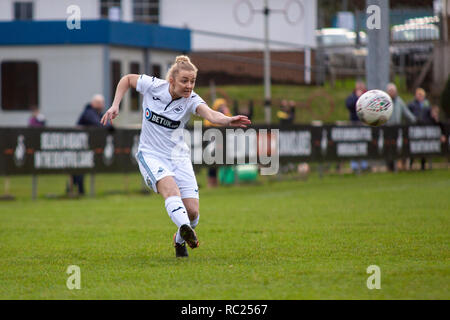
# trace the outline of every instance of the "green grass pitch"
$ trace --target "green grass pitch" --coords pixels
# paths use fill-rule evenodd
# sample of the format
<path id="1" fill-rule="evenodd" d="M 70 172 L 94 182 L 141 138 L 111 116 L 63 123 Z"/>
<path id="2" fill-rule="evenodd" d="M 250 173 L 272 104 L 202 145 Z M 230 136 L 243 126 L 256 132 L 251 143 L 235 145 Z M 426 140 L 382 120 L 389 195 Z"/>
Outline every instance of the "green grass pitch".
<path id="1" fill-rule="evenodd" d="M 328 175 L 321 180 L 314 173 L 307 182 L 294 180 L 278 182 L 263 178 L 261 184 L 218 188 L 213 191 L 201 186 L 200 221 L 197 231 L 201 248 L 189 251 L 190 259 L 176 260 L 171 240 L 176 228 L 165 211 L 162 198 L 154 194 L 114 193 L 110 191 L 123 189 L 124 175 L 97 175 L 96 182 L 98 194 L 97 198 L 69 199 L 50 199 L 44 196 L 50 192 L 63 193 L 65 178 L 60 176 L 39 176 L 40 191 L 38 201 L 30 200 L 31 177 L 15 177 L 11 179 L 11 192 L 18 197 L 16 201 L 0 203 L 0 299 L 450 299 L 450 172 L 446 170 L 394 174 L 346 175 Z M 81 290 L 69 290 L 66 286 L 68 265 L 78 265 L 81 271 Z M 369 275 L 366 270 L 372 264 L 381 268 L 381 290 L 369 290 L 366 285 Z M 138 190 L 141 185 L 140 176 L 134 174 L 129 176 L 130 190 Z M 203 172 L 198 178 L 201 185 L 206 185 Z M 0 187 L 5 180 L 0 177 Z"/>

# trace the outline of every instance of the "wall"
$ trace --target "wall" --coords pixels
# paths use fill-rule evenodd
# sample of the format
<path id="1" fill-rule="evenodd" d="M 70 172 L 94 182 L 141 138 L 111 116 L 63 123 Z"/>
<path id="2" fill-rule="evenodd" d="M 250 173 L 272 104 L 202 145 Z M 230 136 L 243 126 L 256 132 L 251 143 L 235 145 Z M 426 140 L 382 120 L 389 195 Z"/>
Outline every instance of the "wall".
<path id="1" fill-rule="evenodd" d="M 34 0 L 35 6 L 35 20 L 65 20 L 70 14 L 66 13 L 68 7 L 72 5 L 76 5 L 80 7 L 81 11 L 81 18 L 86 20 L 93 19 L 99 19 L 100 15 L 100 11 L 99 0 L 56 0 L 58 1 L 50 0 Z"/>
<path id="2" fill-rule="evenodd" d="M 174 63 L 176 56 L 182 54 L 181 52 L 177 53 L 174 53 L 165 51 L 157 50 L 153 50 L 150 55 L 150 63 L 153 64 L 157 64 L 161 65 L 161 78 L 165 79 L 167 73 L 171 65 Z"/>
<path id="3" fill-rule="evenodd" d="M 130 62 L 139 62 L 141 65 L 141 73 L 145 73 L 151 75 L 151 70 L 144 71 L 144 62 L 145 57 L 144 50 L 119 47 L 112 47 L 110 50 L 110 60 L 120 60 L 122 63 L 122 69 L 121 71 L 122 75 L 130 73 L 129 66 Z M 167 72 L 169 67 L 174 61 L 177 55 L 181 54 L 181 52 L 174 52 L 158 50 L 149 50 L 148 59 L 147 63 L 150 69 L 152 64 L 159 64 L 161 67 L 161 78 L 165 78 Z M 118 126 L 137 126 L 141 124 L 142 118 L 142 112 L 138 110 L 138 112 L 130 110 L 129 100 L 130 98 L 130 92 L 123 99 L 121 114 L 115 123 Z M 112 95 L 110 99 L 114 99 Z"/>
<path id="4" fill-rule="evenodd" d="M 211 52 L 195 52 L 191 54 L 192 61 L 199 67 L 198 85 L 208 85 L 210 79 L 213 79 L 217 85 L 237 84 L 263 84 L 263 54 L 261 51 L 221 52 Z M 272 83 L 305 84 L 304 71 L 301 67 L 304 63 L 304 52 L 289 52 L 273 51 L 271 54 L 271 75 Z M 312 54 L 312 65 L 314 65 L 314 54 Z M 312 74 L 312 81 L 315 81 L 314 74 Z"/>
<path id="5" fill-rule="evenodd" d="M 82 19 L 99 19 L 100 15 L 100 11 L 99 0 L 26 0 L 34 3 L 34 20 L 64 20 L 70 15 L 66 12 L 69 5 L 78 5 L 81 10 L 81 15 Z M 13 4 L 18 0 L 0 0 L 0 21 L 10 21 L 14 19 L 13 12 Z"/>
<path id="6" fill-rule="evenodd" d="M 140 73 L 144 72 L 144 49 L 137 49 L 121 47 L 110 47 L 110 61 L 117 60 L 121 62 L 121 75 L 123 76 L 130 73 L 130 63 L 134 62 L 138 62 L 140 65 Z M 120 115 L 114 125 L 125 125 L 130 123 L 136 123 L 136 118 L 140 118 L 141 114 L 140 112 L 135 112 L 130 110 L 130 91 L 135 89 L 130 89 L 128 93 L 124 97 L 122 101 Z M 111 92 L 111 96 L 109 100 L 108 97 L 106 100 L 112 102 L 115 92 Z M 109 105 L 105 107 L 109 109 Z M 109 80 L 106 82 L 109 84 Z"/>
<path id="7" fill-rule="evenodd" d="M 11 0 L 4 1 L 6 0 L 2 1 L 0 1 L 0 21 L 8 21 L 13 20 L 13 1 Z"/>
<path id="8" fill-rule="evenodd" d="M 103 93 L 103 67 L 102 63 L 103 55 L 102 46 L 41 46 L 37 47 L 19 46 L 5 46 L 0 48 L 0 63 L 5 60 L 11 61 L 19 60 L 37 61 L 39 68 L 39 108 L 46 117 L 48 126 L 71 126 L 75 124 L 85 105 L 95 93 Z M 4 111 L 0 109 L 0 125 L 26 125 L 31 112 L 26 111 Z"/>
<path id="9" fill-rule="evenodd" d="M 193 1 L 177 0 L 165 0 L 160 2 L 160 24 L 168 26 L 185 27 L 202 30 L 252 37 L 263 38 L 263 13 L 255 14 L 252 24 L 243 27 L 237 23 L 234 17 L 233 10 L 237 0 L 197 0 Z M 289 25 L 282 14 L 274 13 L 270 15 L 270 38 L 274 40 L 295 43 L 301 46 L 315 46 L 314 30 L 317 24 L 317 0 L 299 0 L 304 9 L 303 19 L 296 25 Z M 201 35 L 192 33 L 192 50 L 260 50 L 264 47 L 262 43 L 248 42 Z M 271 9 L 283 9 L 289 0 L 268 1 Z M 255 9 L 263 9 L 263 0 L 249 0 Z M 288 48 L 274 45 L 271 48 L 286 50 Z M 292 7 L 291 14 L 297 10 Z M 246 10 L 241 8 L 242 16 Z"/>

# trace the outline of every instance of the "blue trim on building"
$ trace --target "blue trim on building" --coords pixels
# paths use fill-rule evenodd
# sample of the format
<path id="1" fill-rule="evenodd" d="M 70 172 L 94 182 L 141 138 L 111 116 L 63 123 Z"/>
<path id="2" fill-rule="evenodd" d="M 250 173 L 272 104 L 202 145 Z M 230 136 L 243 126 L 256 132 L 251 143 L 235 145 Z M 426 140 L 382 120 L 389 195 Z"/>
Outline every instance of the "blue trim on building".
<path id="1" fill-rule="evenodd" d="M 13 45 L 53 45 L 84 44 L 97 44 L 114 45 L 144 48 L 170 50 L 188 52 L 191 50 L 191 35 L 189 29 L 173 28 L 150 24 L 117 22 L 106 20 L 90 20 L 81 22 L 81 29 L 75 29 L 71 30 L 67 28 L 66 21 L 22 21 L 0 22 L 0 46 Z"/>

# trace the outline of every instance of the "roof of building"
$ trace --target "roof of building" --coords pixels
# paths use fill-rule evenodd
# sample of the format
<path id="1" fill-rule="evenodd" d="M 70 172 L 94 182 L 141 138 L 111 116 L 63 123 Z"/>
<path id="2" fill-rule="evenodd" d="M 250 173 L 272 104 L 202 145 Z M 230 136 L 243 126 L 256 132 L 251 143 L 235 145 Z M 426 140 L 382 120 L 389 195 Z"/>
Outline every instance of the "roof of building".
<path id="1" fill-rule="evenodd" d="M 81 21 L 80 29 L 69 29 L 67 21 L 22 21 L 0 22 L 0 46 L 13 45 L 57 45 L 80 44 L 102 44 L 178 51 L 187 52 L 191 50 L 190 30 L 178 28 L 166 27 L 155 24 L 132 23 L 120 22 L 105 20 L 91 20 L 85 21 Z"/>

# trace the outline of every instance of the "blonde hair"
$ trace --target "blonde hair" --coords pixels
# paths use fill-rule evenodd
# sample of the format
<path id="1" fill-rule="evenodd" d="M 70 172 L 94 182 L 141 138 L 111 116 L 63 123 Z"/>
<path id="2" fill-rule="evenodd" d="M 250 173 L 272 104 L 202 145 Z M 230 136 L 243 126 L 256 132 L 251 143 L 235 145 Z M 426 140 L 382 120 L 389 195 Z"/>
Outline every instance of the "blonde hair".
<path id="1" fill-rule="evenodd" d="M 170 68 L 167 74 L 166 79 L 168 82 L 170 78 L 175 78 L 177 74 L 178 74 L 180 70 L 194 71 L 196 74 L 198 70 L 197 68 L 191 61 L 189 57 L 184 55 L 181 55 L 176 57 L 175 61 Z"/>
<path id="2" fill-rule="evenodd" d="M 426 91 L 422 88 L 417 88 L 415 93 L 417 94 L 420 93 L 424 96 L 426 97 Z"/>

